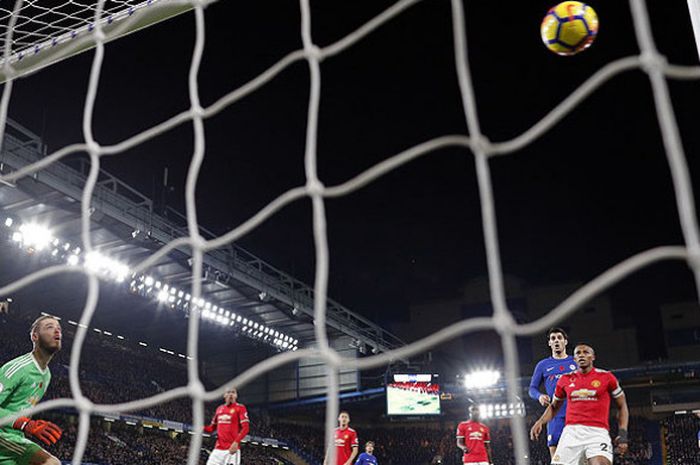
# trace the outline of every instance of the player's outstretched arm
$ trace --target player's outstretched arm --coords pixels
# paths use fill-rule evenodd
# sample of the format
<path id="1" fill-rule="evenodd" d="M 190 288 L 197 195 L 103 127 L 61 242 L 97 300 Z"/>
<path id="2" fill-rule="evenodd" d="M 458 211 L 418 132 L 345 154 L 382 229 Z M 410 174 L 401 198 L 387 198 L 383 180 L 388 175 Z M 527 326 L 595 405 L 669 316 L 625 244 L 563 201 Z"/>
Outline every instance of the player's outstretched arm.
<path id="1" fill-rule="evenodd" d="M 628 431 L 629 415 L 629 411 L 624 392 L 618 396 L 614 397 L 618 410 L 617 416 L 619 432 L 615 440 L 615 443 L 621 455 L 623 455 L 627 452 L 629 445 Z"/>
<path id="2" fill-rule="evenodd" d="M 24 432 L 25 436 L 39 440 L 48 446 L 55 444 L 62 437 L 62 430 L 56 425 L 50 422 L 42 420 L 35 420 L 25 417 L 19 417 L 13 424 L 13 428 Z"/>

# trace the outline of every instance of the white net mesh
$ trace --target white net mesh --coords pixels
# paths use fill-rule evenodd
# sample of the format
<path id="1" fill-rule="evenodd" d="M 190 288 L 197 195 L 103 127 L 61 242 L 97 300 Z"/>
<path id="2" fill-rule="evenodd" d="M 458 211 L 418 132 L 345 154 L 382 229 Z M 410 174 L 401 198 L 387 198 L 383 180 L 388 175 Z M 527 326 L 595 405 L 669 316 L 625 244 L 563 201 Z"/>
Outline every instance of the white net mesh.
<path id="1" fill-rule="evenodd" d="M 22 4 L 18 12 L 11 38 L 9 36 L 9 31 L 6 27 L 13 13 L 11 9 L 0 7 L 0 23 L 4 26 L 3 31 L 0 35 L 0 43 L 4 47 L 6 41 L 11 40 L 13 54 L 25 49 L 32 49 L 42 43 L 58 41 L 65 36 L 74 36 L 84 28 L 89 28 L 95 19 L 97 5 L 87 2 L 70 0 L 59 4 L 43 2 L 36 0 L 26 0 Z M 130 0 L 111 0 L 105 2 L 102 16 L 109 21 L 114 19 L 115 15 L 129 15 L 133 13 L 135 6 L 141 2 Z"/>
<path id="2" fill-rule="evenodd" d="M 65 16 L 84 23 L 93 14 L 94 30 L 86 40 L 94 41 L 95 51 L 83 117 L 84 143 L 64 147 L 36 163 L 1 177 L 0 182 L 11 183 L 38 171 L 68 155 L 83 151 L 89 153 L 91 168 L 81 200 L 83 250 L 92 251 L 90 232 L 90 204 L 102 157 L 120 153 L 188 121 L 194 126 L 195 141 L 186 184 L 186 201 L 189 236 L 174 240 L 132 269 L 139 274 L 177 246 L 189 245 L 192 250 L 192 276 L 202 276 L 203 254 L 236 240 L 289 203 L 309 196 L 312 200 L 315 249 L 315 334 L 318 348 L 282 353 L 257 364 L 227 383 L 240 386 L 279 366 L 308 357 L 322 358 L 328 368 L 328 401 L 326 417 L 326 443 L 330 445 L 338 409 L 338 368 L 366 369 L 387 364 L 396 359 L 410 357 L 447 340 L 476 330 L 494 330 L 500 334 L 504 353 L 509 403 L 516 403 L 518 369 L 515 337 L 539 334 L 574 312 L 577 308 L 624 277 L 655 262 L 674 259 L 687 261 L 700 284 L 700 243 L 690 179 L 665 79 L 699 79 L 700 67 L 670 66 L 655 48 L 644 0 L 629 0 L 641 53 L 612 62 L 596 73 L 537 124 L 512 140 L 492 144 L 481 132 L 469 69 L 462 0 L 451 0 L 456 68 L 469 135 L 450 135 L 432 139 L 393 156 L 340 185 L 325 187 L 318 178 L 316 145 L 321 83 L 321 60 L 344 51 L 418 1 L 402 0 L 342 39 L 323 48 L 313 44 L 309 0 L 300 0 L 302 49 L 289 54 L 253 80 L 226 95 L 207 108 L 200 107 L 197 77 L 204 46 L 204 1 L 178 2 L 193 7 L 197 35 L 189 75 L 190 109 L 117 144 L 102 147 L 92 134 L 93 108 L 98 89 L 106 37 L 100 20 L 121 2 L 100 2 L 81 10 L 79 2 L 63 2 L 76 9 Z M 499 252 L 489 159 L 517 151 L 541 136 L 604 82 L 630 69 L 643 69 L 650 78 L 659 122 L 672 175 L 685 246 L 654 248 L 628 258 L 589 282 L 539 320 L 517 325 L 506 305 Z M 325 199 L 349 194 L 404 164 L 446 146 L 465 148 L 475 155 L 494 315 L 463 320 L 412 344 L 393 351 L 361 359 L 344 359 L 329 346 L 325 321 L 326 294 L 329 271 L 329 254 L 326 232 Z M 305 157 L 306 184 L 284 193 L 244 223 L 216 239 L 206 240 L 199 234 L 195 196 L 198 175 L 205 153 L 203 121 L 265 84 L 292 63 L 306 59 L 311 74 Z M 178 397 L 191 397 L 194 431 L 201 431 L 204 421 L 204 402 L 220 398 L 225 387 L 206 392 L 198 376 L 199 309 L 193 306 L 188 331 L 188 385 L 137 401 L 111 405 L 95 405 L 82 394 L 77 370 L 83 343 L 94 312 L 100 288 L 98 278 L 85 268 L 53 265 L 0 288 L 0 295 L 11 293 L 38 280 L 59 273 L 85 273 L 89 291 L 72 350 L 69 375 L 72 398 L 49 401 L 19 414 L 31 414 L 60 407 L 74 407 L 80 412 L 78 438 L 72 463 L 80 464 L 86 446 L 91 412 L 122 412 L 146 408 Z M 34 33 L 48 38 L 52 33 L 40 22 L 27 20 L 24 14 L 39 1 L 17 1 L 4 33 L 4 75 L 14 77 L 11 44 L 27 44 Z M 524 418 L 516 416 L 511 420 L 517 465 L 528 464 Z M 0 135 L 4 130 L 12 86 L 11 78 L 5 85 L 0 104 Z M 188 464 L 198 462 L 202 434 L 194 434 L 190 444 Z M 192 298 L 201 296 L 201 279 L 193 279 Z M 334 463 L 335 448 L 329 448 L 330 463 Z M 14 418 L 4 418 L 0 424 L 6 424 Z M 0 10 L 6 19 L 9 10 Z"/>

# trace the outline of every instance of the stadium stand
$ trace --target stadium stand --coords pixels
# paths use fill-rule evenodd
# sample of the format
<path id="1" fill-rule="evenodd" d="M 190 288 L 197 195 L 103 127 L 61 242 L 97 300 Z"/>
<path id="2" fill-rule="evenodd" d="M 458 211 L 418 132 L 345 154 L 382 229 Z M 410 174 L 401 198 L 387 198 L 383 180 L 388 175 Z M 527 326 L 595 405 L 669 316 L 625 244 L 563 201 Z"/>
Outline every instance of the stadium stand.
<path id="1" fill-rule="evenodd" d="M 663 435 L 666 446 L 666 465 L 694 465 L 700 463 L 700 449 L 698 446 L 698 432 L 700 429 L 700 420 L 690 415 L 675 415 L 666 419 L 661 422 Z"/>

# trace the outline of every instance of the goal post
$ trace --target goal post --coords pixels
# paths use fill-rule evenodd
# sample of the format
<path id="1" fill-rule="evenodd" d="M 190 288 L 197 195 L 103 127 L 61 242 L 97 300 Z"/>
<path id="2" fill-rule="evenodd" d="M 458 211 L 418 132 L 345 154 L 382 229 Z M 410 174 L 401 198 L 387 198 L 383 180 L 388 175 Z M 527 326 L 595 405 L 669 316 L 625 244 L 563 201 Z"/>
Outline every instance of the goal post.
<path id="1" fill-rule="evenodd" d="M 66 0 L 60 5 L 52 4 L 50 9 L 40 0 L 24 0 L 20 10 L 20 18 L 12 32 L 13 47 L 8 60 L 14 71 L 14 78 L 32 73 L 50 65 L 93 48 L 94 19 L 97 2 L 91 2 L 91 6 L 87 7 L 82 3 Z M 191 10 L 193 5 L 189 2 L 177 0 L 126 0 L 118 3 L 117 7 L 106 7 L 101 16 L 100 22 L 107 42 L 127 35 Z M 0 7 L 0 83 L 4 83 L 8 78 L 5 68 L 4 48 L 8 37 L 8 27 L 12 13 L 12 2 L 8 1 L 7 8 Z"/>
<path id="2" fill-rule="evenodd" d="M 694 32 L 696 46 L 698 53 L 698 57 L 700 60 L 700 0 L 688 0 L 689 11 Z"/>

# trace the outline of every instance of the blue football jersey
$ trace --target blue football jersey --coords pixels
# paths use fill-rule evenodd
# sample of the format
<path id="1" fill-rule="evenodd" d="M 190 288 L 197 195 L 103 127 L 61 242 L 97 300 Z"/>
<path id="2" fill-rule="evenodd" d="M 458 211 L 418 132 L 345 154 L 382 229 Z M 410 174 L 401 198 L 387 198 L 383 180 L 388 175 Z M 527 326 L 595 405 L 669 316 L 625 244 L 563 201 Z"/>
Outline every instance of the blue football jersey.
<path id="1" fill-rule="evenodd" d="M 540 389 L 541 384 L 544 383 L 545 391 L 550 398 L 553 398 L 554 392 L 557 382 L 562 375 L 570 373 L 574 371 L 578 368 L 572 355 L 562 359 L 556 359 L 550 356 L 540 361 L 536 366 L 531 379 L 529 390 L 529 396 L 535 400 L 538 400 L 541 394 Z M 560 417 L 565 416 L 566 408 L 565 403 L 556 415 Z"/>

